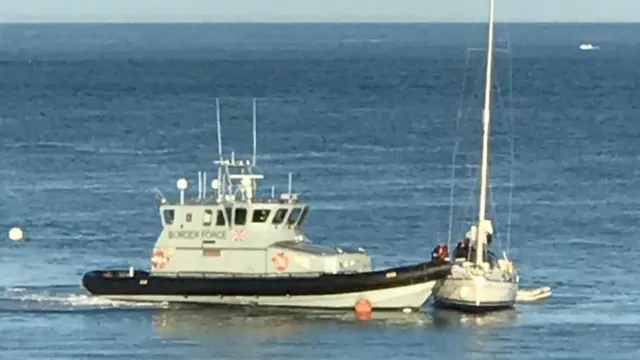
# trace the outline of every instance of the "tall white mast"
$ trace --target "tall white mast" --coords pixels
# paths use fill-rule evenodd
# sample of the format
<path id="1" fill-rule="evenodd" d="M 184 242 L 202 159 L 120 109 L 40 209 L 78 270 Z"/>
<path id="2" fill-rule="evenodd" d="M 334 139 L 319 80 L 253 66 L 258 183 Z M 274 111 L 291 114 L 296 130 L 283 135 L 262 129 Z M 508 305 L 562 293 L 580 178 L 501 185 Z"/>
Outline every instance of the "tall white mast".
<path id="1" fill-rule="evenodd" d="M 494 16 L 495 0 L 490 0 L 489 21 L 488 43 L 487 52 L 487 62 L 485 86 L 485 99 L 483 113 L 483 129 L 482 148 L 480 193 L 479 204 L 479 213 L 476 237 L 476 253 L 475 264 L 483 263 L 484 243 L 486 237 L 482 228 L 485 219 L 487 190 L 488 164 L 489 138 L 492 78 L 494 29 Z"/>

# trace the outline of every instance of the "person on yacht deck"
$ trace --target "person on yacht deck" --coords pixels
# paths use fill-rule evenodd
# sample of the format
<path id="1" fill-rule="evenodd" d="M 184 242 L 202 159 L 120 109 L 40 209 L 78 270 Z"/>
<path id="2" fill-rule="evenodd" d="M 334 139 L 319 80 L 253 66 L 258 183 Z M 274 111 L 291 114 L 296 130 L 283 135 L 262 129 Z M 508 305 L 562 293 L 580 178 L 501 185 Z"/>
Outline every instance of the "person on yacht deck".
<path id="1" fill-rule="evenodd" d="M 447 245 L 443 242 L 440 242 L 434 249 L 432 252 L 432 260 L 441 259 L 445 259 L 448 255 L 448 249 Z"/>
<path id="2" fill-rule="evenodd" d="M 458 243 L 454 251 L 454 259 L 465 258 L 472 261 L 475 257 L 475 252 L 478 227 L 476 225 L 472 225 L 465 235 L 464 239 Z M 488 246 L 492 243 L 493 228 L 490 220 L 484 220 L 482 223 L 482 228 L 485 233 L 486 246 L 484 248 L 484 254 L 483 258 L 488 262 Z"/>

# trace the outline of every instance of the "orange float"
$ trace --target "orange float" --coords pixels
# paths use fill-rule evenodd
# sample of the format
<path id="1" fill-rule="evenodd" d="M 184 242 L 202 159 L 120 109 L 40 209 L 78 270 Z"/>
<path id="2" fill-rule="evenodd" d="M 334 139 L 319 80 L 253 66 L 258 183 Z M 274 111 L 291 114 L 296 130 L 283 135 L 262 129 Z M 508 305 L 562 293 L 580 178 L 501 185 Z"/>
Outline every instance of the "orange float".
<path id="1" fill-rule="evenodd" d="M 366 299 L 360 299 L 355 303 L 354 308 L 356 315 L 361 316 L 367 316 L 371 314 L 373 309 L 372 305 L 370 301 Z"/>

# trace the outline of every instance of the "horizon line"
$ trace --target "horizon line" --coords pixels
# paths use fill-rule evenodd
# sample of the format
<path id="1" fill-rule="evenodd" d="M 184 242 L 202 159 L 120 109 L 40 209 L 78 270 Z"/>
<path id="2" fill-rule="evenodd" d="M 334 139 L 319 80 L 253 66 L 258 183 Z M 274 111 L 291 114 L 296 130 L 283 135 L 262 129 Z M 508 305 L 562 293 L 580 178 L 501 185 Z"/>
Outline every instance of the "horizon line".
<path id="1" fill-rule="evenodd" d="M 329 21 L 297 20 L 281 21 L 275 20 L 271 21 L 267 20 L 255 21 L 215 20 L 91 20 L 75 21 L 27 20 L 5 21 L 0 21 L 0 25 L 28 25 L 32 24 L 51 25 L 87 25 L 91 24 L 100 25 L 160 25 L 201 24 L 226 24 L 249 25 L 334 25 L 338 24 L 345 25 L 406 25 L 435 24 L 458 24 L 462 25 L 473 24 L 486 24 L 486 21 L 474 20 L 436 20 L 414 21 L 382 20 L 360 21 Z M 550 25 L 640 25 L 640 21 L 636 20 L 632 21 L 613 21 L 609 20 L 595 21 L 567 20 L 553 20 L 535 21 L 513 20 L 496 21 L 497 24 Z"/>

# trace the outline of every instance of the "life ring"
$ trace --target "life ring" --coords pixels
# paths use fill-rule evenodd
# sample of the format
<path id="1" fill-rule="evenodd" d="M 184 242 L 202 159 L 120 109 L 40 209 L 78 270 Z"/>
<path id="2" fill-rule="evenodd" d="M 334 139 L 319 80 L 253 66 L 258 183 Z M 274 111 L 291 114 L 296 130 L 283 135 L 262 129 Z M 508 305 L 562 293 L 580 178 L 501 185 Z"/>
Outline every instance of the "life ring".
<path id="1" fill-rule="evenodd" d="M 290 262 L 289 259 L 284 252 L 280 252 L 273 256 L 271 260 L 276 270 L 280 272 L 285 271 L 288 267 Z"/>
<path id="2" fill-rule="evenodd" d="M 156 269 L 164 269 L 167 265 L 169 261 L 169 256 L 165 254 L 164 250 L 160 249 L 155 249 L 153 252 L 151 259 L 151 263 L 153 268 Z"/>

